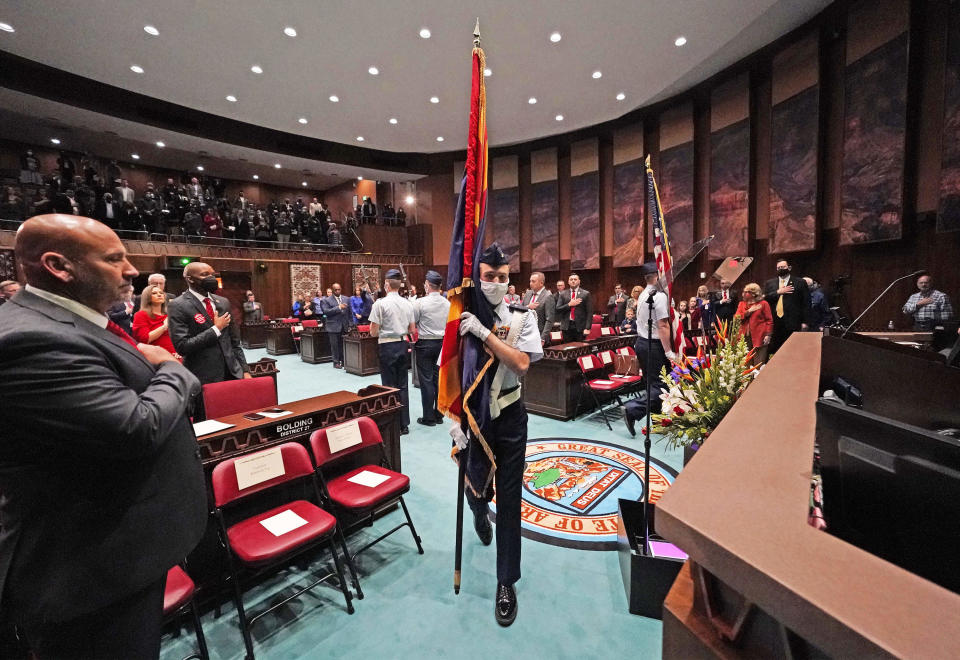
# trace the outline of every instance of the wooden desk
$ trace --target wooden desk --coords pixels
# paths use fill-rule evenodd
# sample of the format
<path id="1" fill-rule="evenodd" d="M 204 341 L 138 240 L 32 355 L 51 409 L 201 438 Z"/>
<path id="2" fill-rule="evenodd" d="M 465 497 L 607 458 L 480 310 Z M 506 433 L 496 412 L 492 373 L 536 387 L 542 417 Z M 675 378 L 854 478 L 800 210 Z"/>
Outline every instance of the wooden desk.
<path id="1" fill-rule="evenodd" d="M 344 368 L 347 373 L 362 376 L 380 373 L 379 364 L 378 340 L 367 332 L 361 332 L 354 328 L 345 335 L 343 340 L 344 360 Z"/>
<path id="2" fill-rule="evenodd" d="M 852 331 L 848 336 L 854 334 L 872 338 L 894 342 L 910 342 L 919 344 L 923 347 L 928 347 L 932 344 L 933 338 L 933 332 L 915 331 L 870 331 L 864 332 L 856 331 Z"/>
<path id="3" fill-rule="evenodd" d="M 283 355 L 296 353 L 296 349 L 293 338 L 291 327 L 288 323 L 269 327 L 267 334 L 266 348 L 269 355 Z"/>
<path id="4" fill-rule="evenodd" d="M 721 657 L 728 658 L 785 657 L 960 658 L 960 596 L 809 525 L 807 519 L 816 421 L 815 408 L 823 369 L 828 369 L 828 345 L 839 340 L 814 333 L 793 333 L 657 503 L 656 530 L 690 555 L 689 570 L 682 571 L 663 606 L 663 658 Z M 882 384 L 882 388 L 910 391 L 908 382 Z"/>
<path id="5" fill-rule="evenodd" d="M 329 336 L 323 327 L 315 328 L 304 328 L 300 336 L 300 352 L 301 360 L 313 364 L 332 362 L 332 357 Z"/>
<path id="6" fill-rule="evenodd" d="M 269 321 L 260 321 L 241 325 L 240 328 L 242 348 L 251 349 L 262 348 L 266 346 L 268 332 L 273 324 Z"/>
<path id="7" fill-rule="evenodd" d="M 587 342 L 576 342 L 544 347 L 544 357 L 532 364 L 523 380 L 523 397 L 527 411 L 556 419 L 567 420 L 574 418 L 577 413 L 576 407 L 582 385 L 582 376 L 576 358 L 604 350 L 615 349 L 633 345 L 636 339 L 634 335 L 620 336 L 605 337 Z M 582 406 L 590 403 L 589 397 L 583 397 Z"/>

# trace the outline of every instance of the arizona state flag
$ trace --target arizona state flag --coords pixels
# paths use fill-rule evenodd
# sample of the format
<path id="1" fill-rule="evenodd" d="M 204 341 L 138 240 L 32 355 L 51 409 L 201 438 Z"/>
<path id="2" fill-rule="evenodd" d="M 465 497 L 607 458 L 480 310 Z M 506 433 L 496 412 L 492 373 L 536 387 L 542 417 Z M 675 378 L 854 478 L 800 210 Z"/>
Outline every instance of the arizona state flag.
<path id="1" fill-rule="evenodd" d="M 488 157 L 484 76 L 485 58 L 482 48 L 475 47 L 472 52 L 472 83 L 466 163 L 454 223 L 447 278 L 448 299 L 451 303 L 441 352 L 438 385 L 438 409 L 448 417 L 458 422 L 468 439 L 466 478 L 468 485 L 479 497 L 489 488 L 494 468 L 492 452 L 485 440 L 485 431 L 490 423 L 489 400 L 494 357 L 473 334 L 459 336 L 460 316 L 465 310 L 473 313 L 487 329 L 493 326 L 492 309 L 480 298 L 478 258 L 483 249 L 487 193 Z M 455 446 L 452 454 L 459 459 L 458 451 Z"/>

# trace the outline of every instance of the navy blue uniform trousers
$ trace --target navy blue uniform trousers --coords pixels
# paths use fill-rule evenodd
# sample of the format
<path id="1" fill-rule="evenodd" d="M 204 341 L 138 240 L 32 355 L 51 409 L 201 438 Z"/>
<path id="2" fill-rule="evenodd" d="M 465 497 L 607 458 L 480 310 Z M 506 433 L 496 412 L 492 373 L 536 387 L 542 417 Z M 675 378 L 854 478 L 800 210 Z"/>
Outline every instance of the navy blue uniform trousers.
<path id="1" fill-rule="evenodd" d="M 438 386 L 438 373 L 439 369 L 437 361 L 441 352 L 443 339 L 422 339 L 417 342 L 416 349 L 416 364 L 419 381 L 423 415 L 423 419 L 427 421 L 431 420 L 442 421 L 442 417 L 437 410 Z"/>
<path id="2" fill-rule="evenodd" d="M 379 344 L 379 363 L 381 379 L 381 383 L 386 386 L 399 388 L 401 401 L 403 406 L 401 412 L 401 427 L 405 428 L 409 426 L 410 421 L 409 412 L 408 385 L 408 343 L 403 340 Z"/>

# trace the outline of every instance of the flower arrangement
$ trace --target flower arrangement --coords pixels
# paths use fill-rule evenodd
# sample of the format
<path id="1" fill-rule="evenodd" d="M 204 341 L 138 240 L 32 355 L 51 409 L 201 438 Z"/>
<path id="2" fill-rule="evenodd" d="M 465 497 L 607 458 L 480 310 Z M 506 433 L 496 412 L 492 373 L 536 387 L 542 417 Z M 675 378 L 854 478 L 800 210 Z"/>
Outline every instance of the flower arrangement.
<path id="1" fill-rule="evenodd" d="M 652 415 L 651 422 L 671 448 L 685 447 L 694 443 L 702 443 L 717 426 L 758 372 L 759 365 L 751 365 L 753 355 L 740 331 L 740 318 L 735 316 L 731 321 L 716 323 L 717 350 L 714 354 L 704 354 L 701 349 L 696 357 L 682 356 L 673 363 L 670 372 L 663 368 L 660 376 L 667 389 L 661 393 L 662 413 Z"/>

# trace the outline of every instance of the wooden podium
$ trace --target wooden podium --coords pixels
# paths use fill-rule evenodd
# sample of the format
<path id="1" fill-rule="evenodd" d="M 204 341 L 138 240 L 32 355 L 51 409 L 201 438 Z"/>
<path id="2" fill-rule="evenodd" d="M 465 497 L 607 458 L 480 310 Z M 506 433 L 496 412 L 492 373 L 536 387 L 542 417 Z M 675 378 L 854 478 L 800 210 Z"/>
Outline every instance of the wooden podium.
<path id="1" fill-rule="evenodd" d="M 367 332 L 360 332 L 354 327 L 343 338 L 344 364 L 344 369 L 348 373 L 360 376 L 365 376 L 379 373 L 379 363 L 378 340 Z"/>
<path id="2" fill-rule="evenodd" d="M 266 344 L 267 353 L 271 355 L 283 355 L 296 353 L 296 349 L 290 324 L 272 325 L 267 331 Z"/>
<path id="3" fill-rule="evenodd" d="M 302 361 L 312 364 L 318 364 L 332 361 L 332 356 L 329 338 L 329 335 L 322 326 L 317 328 L 304 328 L 300 336 L 300 355 Z"/>
<path id="4" fill-rule="evenodd" d="M 245 323 L 240 326 L 241 340 L 241 344 L 243 348 L 248 349 L 265 348 L 267 341 L 267 335 L 270 328 L 273 324 L 269 321 L 256 321 L 258 322 Z"/>
<path id="5" fill-rule="evenodd" d="M 888 350 L 872 344 L 870 339 L 829 337 L 814 333 L 795 333 L 771 360 L 657 504 L 657 531 L 691 556 L 663 603 L 663 658 L 849 657 L 960 658 L 960 596 L 807 523 L 816 422 L 815 404 L 819 395 L 838 374 L 858 384 L 866 407 L 893 409 L 918 422 L 951 396 L 954 404 L 944 421 L 957 425 L 960 414 L 955 398 L 960 389 L 960 372 L 910 349 L 886 342 Z M 825 500 L 839 495 L 824 492 Z M 930 397 L 932 387 L 942 394 Z"/>

